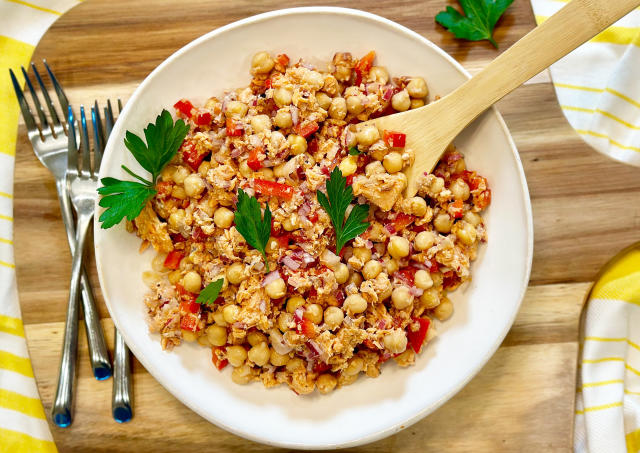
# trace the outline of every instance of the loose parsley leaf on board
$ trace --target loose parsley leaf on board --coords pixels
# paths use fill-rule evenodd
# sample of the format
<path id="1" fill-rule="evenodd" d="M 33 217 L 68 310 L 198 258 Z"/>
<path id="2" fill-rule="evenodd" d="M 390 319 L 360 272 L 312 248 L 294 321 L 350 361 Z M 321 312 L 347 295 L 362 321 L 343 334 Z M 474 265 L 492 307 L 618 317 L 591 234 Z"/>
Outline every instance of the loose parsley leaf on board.
<path id="1" fill-rule="evenodd" d="M 222 288 L 224 281 L 223 279 L 219 279 L 215 281 L 208 284 L 200 293 L 196 300 L 197 303 L 204 304 L 208 305 L 214 303 L 218 296 Z"/>
<path id="2" fill-rule="evenodd" d="M 370 224 L 367 222 L 362 222 L 368 217 L 369 206 L 365 204 L 356 204 L 345 222 L 346 211 L 353 199 L 353 190 L 351 186 L 347 186 L 346 179 L 337 166 L 332 172 L 329 179 L 326 184 L 327 196 L 322 192 L 318 191 L 317 194 L 318 201 L 328 214 L 334 227 L 336 236 L 336 253 L 339 254 L 342 248 L 349 240 L 353 239 L 367 230 Z"/>
<path id="3" fill-rule="evenodd" d="M 436 15 L 435 20 L 450 31 L 458 38 L 464 39 L 472 41 L 487 40 L 495 47 L 499 48 L 492 35 L 496 23 L 505 11 L 511 4 L 514 0 L 458 0 L 464 12 L 464 16 L 457 10 L 450 6 Z"/>
<path id="4" fill-rule="evenodd" d="M 269 270 L 269 265 L 266 256 L 266 246 L 269 240 L 271 231 L 272 215 L 267 203 L 263 217 L 260 205 L 255 197 L 247 195 L 241 188 L 238 192 L 238 200 L 236 205 L 235 218 L 236 228 L 244 238 L 248 244 L 261 253 L 265 261 L 267 273 Z"/>
<path id="5" fill-rule="evenodd" d="M 351 155 L 357 155 L 361 154 L 361 150 L 360 152 L 356 146 L 352 147 L 348 150 L 348 154 Z"/>
<path id="6" fill-rule="evenodd" d="M 125 217 L 131 221 L 138 216 L 148 201 L 157 193 L 154 188 L 156 180 L 163 168 L 172 160 L 190 128 L 180 119 L 174 123 L 170 113 L 164 109 L 161 114 L 157 116 L 155 124 L 149 123 L 144 132 L 147 144 L 138 136 L 127 130 L 124 142 L 126 146 L 141 166 L 153 176 L 150 181 L 138 175 L 122 164 L 122 168 L 141 182 L 124 181 L 113 178 L 103 178 L 101 182 L 103 186 L 98 189 L 98 193 L 103 196 L 99 203 L 101 207 L 107 208 L 102 214 L 99 219 L 102 228 L 107 229 L 117 224 Z"/>

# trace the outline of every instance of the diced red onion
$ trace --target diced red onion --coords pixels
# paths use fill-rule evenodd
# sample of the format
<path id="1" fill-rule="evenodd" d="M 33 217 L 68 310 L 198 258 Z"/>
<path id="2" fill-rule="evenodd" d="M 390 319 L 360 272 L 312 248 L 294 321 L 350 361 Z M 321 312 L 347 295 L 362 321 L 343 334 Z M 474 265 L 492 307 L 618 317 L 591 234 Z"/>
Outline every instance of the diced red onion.
<path id="1" fill-rule="evenodd" d="M 332 252 L 328 249 L 325 249 L 321 257 L 321 259 L 322 263 L 326 265 L 327 267 L 332 268 L 336 266 L 340 263 L 340 257 Z"/>
<path id="2" fill-rule="evenodd" d="M 234 148 L 231 152 L 229 157 L 236 158 L 243 154 L 244 150 L 241 148 Z"/>
<path id="3" fill-rule="evenodd" d="M 416 287 L 415 286 L 411 286 L 410 288 L 409 286 L 409 292 L 411 295 L 415 297 L 419 297 L 423 294 L 424 290 Z"/>
<path id="4" fill-rule="evenodd" d="M 262 165 L 265 167 L 271 167 L 273 166 L 273 162 L 271 160 L 267 159 L 266 158 L 263 162 L 262 160 Z"/>
<path id="5" fill-rule="evenodd" d="M 265 276 L 261 285 L 263 287 L 267 286 L 267 285 L 281 277 L 280 276 L 279 271 L 275 270 Z"/>
<path id="6" fill-rule="evenodd" d="M 315 262 L 315 258 L 313 256 L 306 252 L 304 252 L 302 256 L 303 262 L 306 264 L 310 264 L 314 262 Z"/>
<path id="7" fill-rule="evenodd" d="M 294 271 L 299 269 L 300 268 L 300 264 L 296 261 L 291 257 L 291 256 L 287 255 L 282 259 L 282 263 L 290 269 Z"/>
<path id="8" fill-rule="evenodd" d="M 306 216 L 310 213 L 311 209 L 311 205 L 309 203 L 305 202 L 305 204 L 304 202 L 300 208 L 299 207 L 298 214 L 301 216 Z"/>
<path id="9" fill-rule="evenodd" d="M 293 349 L 285 343 L 282 334 L 275 329 L 272 329 L 269 334 L 271 344 L 274 349 L 278 354 L 285 355 L 289 353 Z"/>
<path id="10" fill-rule="evenodd" d="M 417 262 L 415 262 L 411 265 L 418 269 L 423 270 L 428 270 L 428 269 L 423 263 Z"/>
<path id="11" fill-rule="evenodd" d="M 353 325 L 353 319 L 348 316 L 347 315 L 344 319 L 344 322 L 345 324 L 350 326 Z"/>
<path id="12" fill-rule="evenodd" d="M 365 106 L 370 103 L 370 99 L 366 96 L 363 96 L 361 100 L 362 105 Z"/>
<path id="13" fill-rule="evenodd" d="M 386 320 L 382 319 L 378 321 L 377 328 L 381 330 L 385 330 L 386 328 L 386 324 L 387 324 Z"/>
<path id="14" fill-rule="evenodd" d="M 327 353 L 320 346 L 320 345 L 312 339 L 308 341 L 308 344 L 311 348 L 315 350 L 316 354 L 321 361 L 326 363 L 329 357 Z"/>
<path id="15" fill-rule="evenodd" d="M 366 248 L 370 250 L 373 248 L 373 242 L 369 240 L 366 240 L 365 245 Z"/>
<path id="16" fill-rule="evenodd" d="M 298 108 L 292 105 L 290 108 L 290 113 L 292 118 L 292 122 L 293 126 L 296 126 L 298 124 L 299 118 L 299 112 Z"/>
<path id="17" fill-rule="evenodd" d="M 254 147 L 258 147 L 262 146 L 262 141 L 258 135 L 257 134 L 253 134 L 248 137 L 249 143 L 250 145 Z"/>
<path id="18" fill-rule="evenodd" d="M 314 70 L 314 66 L 308 63 L 301 61 L 300 61 L 299 65 L 305 68 L 310 70 Z"/>
<path id="19" fill-rule="evenodd" d="M 294 319 L 295 317 L 296 321 L 301 322 L 303 318 L 304 310 L 304 308 L 302 307 L 298 307 L 294 312 Z"/>
<path id="20" fill-rule="evenodd" d="M 384 101 L 388 101 L 392 98 L 393 94 L 393 89 L 390 85 L 389 88 L 388 86 L 384 92 L 383 97 Z"/>

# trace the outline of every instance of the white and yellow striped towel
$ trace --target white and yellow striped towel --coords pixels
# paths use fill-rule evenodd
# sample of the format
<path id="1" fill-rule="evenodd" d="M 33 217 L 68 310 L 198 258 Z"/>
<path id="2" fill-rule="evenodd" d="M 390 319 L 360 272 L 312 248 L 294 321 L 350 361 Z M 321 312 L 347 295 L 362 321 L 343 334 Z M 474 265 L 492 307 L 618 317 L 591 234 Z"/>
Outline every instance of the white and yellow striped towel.
<path id="1" fill-rule="evenodd" d="M 0 0 L 0 452 L 15 453 L 57 453 L 39 396 L 28 354 L 18 300 L 13 251 L 13 195 L 13 176 L 16 134 L 19 111 L 9 76 L 8 68 L 16 69 L 28 64 L 35 46 L 48 27 L 64 12 L 77 4 L 78 0 L 33 0 L 29 2 L 18 0 Z"/>

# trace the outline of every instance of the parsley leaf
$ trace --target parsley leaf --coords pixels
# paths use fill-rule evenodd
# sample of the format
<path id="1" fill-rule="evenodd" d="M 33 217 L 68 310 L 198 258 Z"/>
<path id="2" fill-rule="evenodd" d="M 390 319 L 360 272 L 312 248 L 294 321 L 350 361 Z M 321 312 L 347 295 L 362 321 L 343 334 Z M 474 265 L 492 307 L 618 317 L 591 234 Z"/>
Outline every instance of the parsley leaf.
<path id="1" fill-rule="evenodd" d="M 351 186 L 347 186 L 346 179 L 337 166 L 332 172 L 329 179 L 326 184 L 327 196 L 322 192 L 318 191 L 317 194 L 318 201 L 328 214 L 334 227 L 336 236 L 336 253 L 339 254 L 342 248 L 349 240 L 353 239 L 364 232 L 371 225 L 367 222 L 362 222 L 367 218 L 369 210 L 369 206 L 365 204 L 356 204 L 345 222 L 346 211 L 353 199 L 353 190 Z"/>
<path id="2" fill-rule="evenodd" d="M 358 150 L 358 148 L 354 146 L 355 147 L 351 147 L 348 151 L 348 154 L 351 155 L 358 155 L 362 153 L 362 152 Z"/>
<path id="3" fill-rule="evenodd" d="M 472 41 L 487 40 L 495 47 L 499 47 L 493 38 L 492 33 L 496 23 L 505 11 L 511 4 L 514 0 L 458 0 L 464 12 L 464 16 L 457 10 L 450 6 L 436 15 L 435 20 L 450 31 L 458 38 L 464 39 Z"/>
<path id="4" fill-rule="evenodd" d="M 265 261 L 267 273 L 269 270 L 269 266 L 266 255 L 266 246 L 269 240 L 271 231 L 272 215 L 267 203 L 263 217 L 260 205 L 255 197 L 247 195 L 241 188 L 238 192 L 238 200 L 236 205 L 235 218 L 236 228 L 244 238 L 248 244 L 261 253 Z"/>
<path id="5" fill-rule="evenodd" d="M 157 193 L 154 187 L 157 179 L 163 168 L 172 160 L 183 141 L 189 129 L 182 119 L 178 120 L 174 123 L 170 113 L 164 109 L 161 114 L 157 116 L 155 124 L 149 123 L 144 132 L 147 144 L 138 136 L 127 130 L 124 142 L 126 146 L 141 166 L 153 176 L 150 181 L 138 175 L 122 164 L 124 170 L 141 182 L 124 181 L 114 178 L 103 178 L 101 182 L 103 186 L 98 189 L 98 193 L 103 196 L 99 203 L 101 207 L 107 208 L 102 214 L 99 219 L 102 228 L 107 229 L 117 224 L 125 217 L 129 220 L 135 219 L 140 213 L 148 201 Z"/>
<path id="6" fill-rule="evenodd" d="M 215 281 L 208 284 L 200 293 L 196 300 L 197 303 L 204 304 L 210 304 L 214 303 L 218 296 L 222 288 L 224 281 L 223 279 L 219 279 Z"/>

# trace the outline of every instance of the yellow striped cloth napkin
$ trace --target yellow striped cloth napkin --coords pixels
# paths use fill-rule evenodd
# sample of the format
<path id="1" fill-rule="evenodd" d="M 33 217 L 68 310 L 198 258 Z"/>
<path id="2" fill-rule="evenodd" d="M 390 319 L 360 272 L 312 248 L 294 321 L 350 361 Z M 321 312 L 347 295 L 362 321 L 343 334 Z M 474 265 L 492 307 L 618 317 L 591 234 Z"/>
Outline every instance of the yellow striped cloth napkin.
<path id="1" fill-rule="evenodd" d="M 622 252 L 604 271 L 593 288 L 583 313 L 576 401 L 574 436 L 574 452 L 617 453 L 640 451 L 640 244 L 631 250 Z M 617 160 L 640 166 L 640 10 L 636 9 L 602 33 L 549 68 L 560 106 L 568 121 L 584 140 L 597 150 Z M 531 0 L 536 20 L 539 24 L 563 7 L 569 0 Z"/>
<path id="2" fill-rule="evenodd" d="M 10 80 L 8 68 L 16 69 L 28 64 L 36 44 L 49 26 L 66 11 L 77 4 L 78 0 L 33 0 L 29 2 L 18 0 L 0 0 L 0 306 L 0 452 L 15 453 L 48 453 L 57 452 L 39 396 L 28 353 L 18 300 L 13 251 L 13 176 L 16 136 L 19 110 Z"/>

